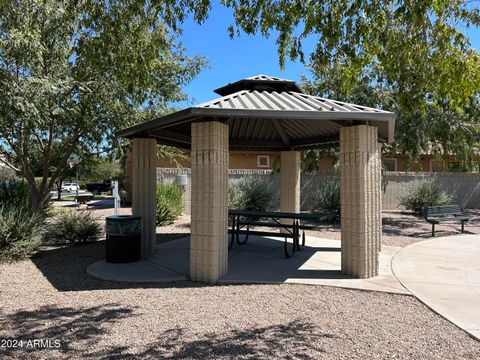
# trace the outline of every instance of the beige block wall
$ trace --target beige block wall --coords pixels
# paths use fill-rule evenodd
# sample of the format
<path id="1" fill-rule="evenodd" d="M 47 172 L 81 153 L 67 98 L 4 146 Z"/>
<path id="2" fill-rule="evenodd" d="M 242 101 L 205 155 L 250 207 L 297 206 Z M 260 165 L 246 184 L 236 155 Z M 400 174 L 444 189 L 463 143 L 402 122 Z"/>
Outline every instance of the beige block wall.
<path id="1" fill-rule="evenodd" d="M 156 200 L 156 182 L 157 178 L 156 169 L 156 150 L 157 144 L 155 139 L 148 139 L 134 138 L 133 143 L 132 170 L 132 214 L 136 216 L 141 216 L 143 225 L 142 238 L 142 256 L 147 257 L 155 252 L 156 238 L 156 224 L 155 220 Z"/>
<path id="2" fill-rule="evenodd" d="M 190 251 L 190 276 L 193 281 L 215 282 L 227 272 L 228 260 L 228 250 L 227 246 L 228 226 L 228 126 L 219 122 L 192 123 L 191 184 L 191 228 Z"/>
<path id="3" fill-rule="evenodd" d="M 342 273 L 359 278 L 368 278 L 378 275 L 378 269 L 379 253 L 381 245 L 381 184 L 380 155 L 377 137 L 377 128 L 365 125 L 341 128 L 340 137 L 341 196 L 341 263 Z"/>

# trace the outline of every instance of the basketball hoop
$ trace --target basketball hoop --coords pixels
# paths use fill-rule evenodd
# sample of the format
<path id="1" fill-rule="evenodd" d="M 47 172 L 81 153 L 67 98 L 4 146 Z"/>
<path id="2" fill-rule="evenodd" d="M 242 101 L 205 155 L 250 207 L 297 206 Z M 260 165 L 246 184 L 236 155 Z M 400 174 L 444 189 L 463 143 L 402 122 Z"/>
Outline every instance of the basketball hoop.
<path id="1" fill-rule="evenodd" d="M 78 155 L 73 153 L 73 154 L 70 155 L 67 161 L 67 165 L 68 164 L 70 168 L 72 168 L 78 165 L 79 159 Z"/>

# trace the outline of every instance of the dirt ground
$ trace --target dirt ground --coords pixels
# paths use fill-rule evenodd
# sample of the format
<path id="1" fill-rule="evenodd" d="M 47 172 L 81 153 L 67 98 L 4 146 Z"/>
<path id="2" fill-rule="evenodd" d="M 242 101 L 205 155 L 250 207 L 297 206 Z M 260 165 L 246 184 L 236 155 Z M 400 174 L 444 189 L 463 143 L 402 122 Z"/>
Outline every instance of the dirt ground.
<path id="1" fill-rule="evenodd" d="M 480 359 L 480 343 L 475 340 L 410 296 L 317 286 L 278 284 L 253 285 L 249 284 L 214 285 L 186 282 L 163 284 L 134 284 L 107 282 L 95 279 L 86 274 L 85 267 L 103 258 L 104 241 L 91 244 L 59 248 L 40 252 L 30 260 L 0 266 L 0 358 L 38 359 L 77 358 L 108 359 L 334 359 Z M 50 340 L 34 347 L 32 340 Z M 12 341 L 16 341 L 16 347 L 12 347 Z"/>
<path id="2" fill-rule="evenodd" d="M 414 215 L 413 213 L 401 211 L 384 211 L 382 214 L 382 243 L 386 245 L 400 246 L 403 247 L 419 241 L 431 238 L 431 224 L 427 223 L 423 217 Z M 323 238 L 340 240 L 341 233 L 339 224 L 320 225 L 319 229 L 306 231 L 306 235 Z M 189 234 L 190 224 L 190 215 L 184 215 L 172 225 L 157 229 L 157 232 L 163 234 L 176 233 Z M 472 217 L 470 221 L 465 224 L 465 233 L 474 234 L 480 234 L 480 210 L 476 209 L 466 210 Z M 459 234 L 461 228 L 460 223 L 453 222 L 436 225 L 436 237 L 448 236 L 452 235 Z M 102 219 L 106 216 L 113 214 L 113 209 L 109 208 L 93 207 L 89 207 L 98 219 Z M 121 214 L 131 214 L 131 208 L 121 208 Z"/>
<path id="3" fill-rule="evenodd" d="M 104 241 L 91 244 L 43 249 L 30 260 L 0 265 L 0 358 L 45 359 L 67 358 L 122 359 L 142 358 L 183 359 L 466 359 L 480 359 L 480 343 L 435 313 L 411 296 L 307 285 L 279 284 L 254 285 L 250 284 L 214 285 L 186 282 L 163 284 L 132 284 L 101 281 L 86 274 L 86 267 L 104 257 Z M 430 237 L 430 226 L 423 219 L 399 212 L 383 212 L 383 243 L 402 246 Z M 157 229 L 160 242 L 189 234 L 189 216 L 184 216 L 170 226 Z M 333 239 L 340 239 L 340 227 L 328 225 L 308 234 Z M 90 210 L 102 223 L 105 216 L 113 214 L 113 209 L 98 206 Z M 438 237 L 458 233 L 459 224 L 439 226 Z M 475 210 L 474 217 L 466 228 L 469 233 L 480 233 L 479 212 Z M 36 339 L 50 340 L 34 346 L 31 341 Z M 124 208 L 122 214 L 130 214 L 130 209 Z"/>

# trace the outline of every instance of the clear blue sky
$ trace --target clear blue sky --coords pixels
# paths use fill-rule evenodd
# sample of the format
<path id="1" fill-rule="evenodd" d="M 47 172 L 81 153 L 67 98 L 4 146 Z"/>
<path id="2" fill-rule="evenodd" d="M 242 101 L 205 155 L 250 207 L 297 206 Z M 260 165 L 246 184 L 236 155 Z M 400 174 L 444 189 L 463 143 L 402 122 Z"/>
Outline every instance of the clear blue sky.
<path id="1" fill-rule="evenodd" d="M 226 29 L 233 23 L 232 11 L 218 4 L 214 4 L 208 20 L 203 25 L 198 25 L 191 19 L 187 20 L 182 27 L 184 31 L 180 39 L 187 51 L 188 55 L 198 55 L 206 57 L 209 63 L 209 68 L 203 70 L 197 78 L 189 85 L 183 88 L 186 94 L 193 98 L 193 102 L 178 104 L 181 108 L 213 99 L 218 96 L 212 91 L 219 87 L 243 78 L 259 74 L 271 75 L 299 81 L 302 74 L 310 78 L 309 71 L 299 61 L 286 63 L 284 71 L 280 70 L 278 59 L 275 33 L 268 40 L 260 35 L 250 36 L 244 34 L 231 40 Z M 477 28 L 466 32 L 470 36 L 472 45 L 478 49 L 480 48 L 480 32 Z M 307 55 L 315 46 L 315 39 L 311 39 L 304 45 L 304 50 Z"/>

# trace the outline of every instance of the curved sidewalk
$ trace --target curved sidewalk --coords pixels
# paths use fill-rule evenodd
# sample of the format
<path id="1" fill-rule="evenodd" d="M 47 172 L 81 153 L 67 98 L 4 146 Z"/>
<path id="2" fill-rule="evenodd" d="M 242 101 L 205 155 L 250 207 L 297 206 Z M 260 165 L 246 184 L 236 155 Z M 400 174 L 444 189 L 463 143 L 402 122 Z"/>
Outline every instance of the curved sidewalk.
<path id="1" fill-rule="evenodd" d="M 413 244 L 399 251 L 392 259 L 392 270 L 399 281 L 416 297 L 432 309 L 476 338 L 480 341 L 480 235 L 457 235 L 443 238 L 435 238 Z"/>

